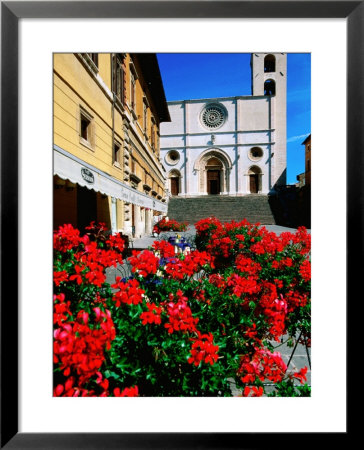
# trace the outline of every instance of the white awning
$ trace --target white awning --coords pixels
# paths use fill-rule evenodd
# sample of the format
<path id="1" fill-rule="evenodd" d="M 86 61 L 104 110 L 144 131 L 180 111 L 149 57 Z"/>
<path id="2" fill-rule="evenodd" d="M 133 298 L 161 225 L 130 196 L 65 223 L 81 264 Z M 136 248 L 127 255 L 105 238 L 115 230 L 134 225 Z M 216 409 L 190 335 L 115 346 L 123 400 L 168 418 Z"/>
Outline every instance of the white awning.
<path id="1" fill-rule="evenodd" d="M 54 174 L 65 180 L 68 180 L 79 185 L 95 191 L 136 205 L 165 213 L 167 212 L 167 204 L 161 202 L 138 191 L 96 168 L 57 146 L 54 146 L 54 159 L 53 164 L 54 170 Z"/>

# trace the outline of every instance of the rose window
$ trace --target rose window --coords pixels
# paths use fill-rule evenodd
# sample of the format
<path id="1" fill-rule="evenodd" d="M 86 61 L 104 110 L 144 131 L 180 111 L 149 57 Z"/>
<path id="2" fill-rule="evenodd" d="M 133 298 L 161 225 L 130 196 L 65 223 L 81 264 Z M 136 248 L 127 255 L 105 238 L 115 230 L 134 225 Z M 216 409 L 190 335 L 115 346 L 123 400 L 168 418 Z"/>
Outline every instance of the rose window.
<path id="1" fill-rule="evenodd" d="M 204 126 L 210 129 L 216 129 L 222 126 L 226 119 L 226 114 L 225 110 L 222 106 L 215 104 L 206 106 L 202 113 L 201 118 L 202 122 Z"/>

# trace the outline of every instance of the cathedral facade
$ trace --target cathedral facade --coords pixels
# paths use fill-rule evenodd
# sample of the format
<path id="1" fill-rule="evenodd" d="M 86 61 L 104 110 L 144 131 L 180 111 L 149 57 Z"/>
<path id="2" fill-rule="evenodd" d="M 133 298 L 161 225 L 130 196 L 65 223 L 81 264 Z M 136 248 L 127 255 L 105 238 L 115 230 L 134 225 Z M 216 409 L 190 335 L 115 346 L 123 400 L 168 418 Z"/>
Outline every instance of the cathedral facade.
<path id="1" fill-rule="evenodd" d="M 168 102 L 171 122 L 161 123 L 161 161 L 166 170 L 167 186 L 170 195 L 175 196 L 230 195 L 230 196 L 273 193 L 277 187 L 286 185 L 286 97 L 287 75 L 287 55 L 283 53 L 252 53 L 251 64 L 252 95 L 218 98 L 198 99 Z"/>

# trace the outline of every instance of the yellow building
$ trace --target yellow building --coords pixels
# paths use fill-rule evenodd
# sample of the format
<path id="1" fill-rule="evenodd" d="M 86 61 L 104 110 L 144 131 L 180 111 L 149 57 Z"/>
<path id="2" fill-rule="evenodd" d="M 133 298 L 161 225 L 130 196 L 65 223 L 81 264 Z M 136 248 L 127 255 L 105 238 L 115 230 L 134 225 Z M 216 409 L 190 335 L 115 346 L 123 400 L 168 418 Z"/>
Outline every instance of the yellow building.
<path id="1" fill-rule="evenodd" d="M 159 138 L 160 123 L 170 119 L 156 54 L 137 54 L 84 53 L 80 54 L 55 54 L 53 63 L 54 77 L 54 139 L 53 143 L 54 165 L 54 228 L 68 222 L 82 230 L 93 220 L 106 223 L 110 230 L 138 237 L 152 232 L 153 216 L 166 214 L 167 208 L 165 189 L 165 171 L 160 161 Z"/>

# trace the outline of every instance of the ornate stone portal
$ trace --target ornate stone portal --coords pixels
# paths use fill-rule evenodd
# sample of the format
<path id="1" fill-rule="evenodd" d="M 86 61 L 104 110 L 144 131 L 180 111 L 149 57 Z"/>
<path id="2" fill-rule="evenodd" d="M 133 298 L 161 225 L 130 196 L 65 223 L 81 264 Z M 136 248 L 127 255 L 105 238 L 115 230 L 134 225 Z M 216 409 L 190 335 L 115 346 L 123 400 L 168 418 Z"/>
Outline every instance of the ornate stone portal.
<path id="1" fill-rule="evenodd" d="M 196 161 L 194 169 L 199 175 L 199 194 L 229 194 L 229 176 L 232 165 L 230 158 L 222 150 L 216 149 L 208 149 L 200 155 L 200 158 Z M 212 182 L 216 180 L 218 180 L 218 192 L 211 192 Z M 209 172 L 218 172 L 218 176 L 212 180 L 209 176 Z"/>

